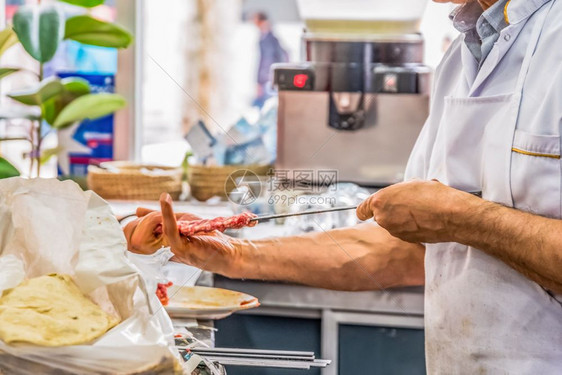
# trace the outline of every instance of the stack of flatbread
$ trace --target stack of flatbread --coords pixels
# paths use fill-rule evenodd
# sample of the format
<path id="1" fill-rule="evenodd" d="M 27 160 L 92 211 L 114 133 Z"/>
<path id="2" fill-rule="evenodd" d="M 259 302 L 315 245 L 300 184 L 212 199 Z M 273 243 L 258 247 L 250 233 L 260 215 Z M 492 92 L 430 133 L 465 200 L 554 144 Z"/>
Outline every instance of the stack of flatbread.
<path id="1" fill-rule="evenodd" d="M 19 286 L 5 291 L 0 298 L 0 339 L 8 344 L 21 343 L 29 343 L 42 346 L 57 346 L 76 345 L 88 343 L 98 338 L 119 322 L 116 318 L 108 314 L 84 295 L 68 275 L 52 274 L 35 278 L 22 282 Z"/>

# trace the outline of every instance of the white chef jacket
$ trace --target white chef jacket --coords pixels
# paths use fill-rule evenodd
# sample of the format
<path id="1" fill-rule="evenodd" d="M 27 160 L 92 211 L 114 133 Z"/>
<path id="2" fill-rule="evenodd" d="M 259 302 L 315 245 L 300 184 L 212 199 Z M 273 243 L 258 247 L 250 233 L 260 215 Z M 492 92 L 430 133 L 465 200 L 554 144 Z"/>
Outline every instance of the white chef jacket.
<path id="1" fill-rule="evenodd" d="M 562 205 L 561 193 L 562 165 L 560 160 L 562 115 L 562 0 L 512 0 L 506 9 L 510 25 L 502 30 L 500 37 L 480 69 L 463 41 L 463 34 L 453 43 L 436 72 L 430 115 L 413 150 L 406 172 L 406 178 L 437 179 L 446 184 L 467 191 L 482 191 L 485 199 L 553 218 L 560 218 Z M 427 369 L 429 374 L 562 374 L 562 300 L 500 261 L 479 250 L 455 243 L 427 244 L 425 261 L 426 273 L 425 316 Z"/>

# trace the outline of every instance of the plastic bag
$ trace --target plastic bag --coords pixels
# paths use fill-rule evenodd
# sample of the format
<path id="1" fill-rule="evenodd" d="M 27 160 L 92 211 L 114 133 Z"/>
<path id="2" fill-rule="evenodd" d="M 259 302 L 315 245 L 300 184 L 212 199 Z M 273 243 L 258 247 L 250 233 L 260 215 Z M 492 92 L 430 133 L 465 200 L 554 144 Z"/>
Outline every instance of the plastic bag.
<path id="1" fill-rule="evenodd" d="M 140 270 L 142 275 L 147 279 L 147 286 L 149 290 L 156 290 L 157 283 L 165 283 L 168 281 L 166 276 L 164 275 L 163 268 L 173 256 L 173 254 L 168 246 L 160 249 L 154 253 L 149 255 L 139 254 L 128 252 L 127 255 L 128 259 Z"/>
<path id="2" fill-rule="evenodd" d="M 0 297 L 5 289 L 9 289 L 15 287 L 21 283 L 25 278 L 25 271 L 22 263 L 16 256 L 12 255 L 7 255 L 3 257 L 0 257 L 0 270 L 3 270 L 0 274 Z"/>
<path id="3" fill-rule="evenodd" d="M 49 348 L 30 345 L 7 345 L 0 340 L 0 373 L 13 374 L 143 374 L 165 374 L 182 373 L 181 364 L 173 339 L 173 327 L 169 317 L 137 268 L 126 258 L 126 241 L 120 226 L 106 202 L 92 192 L 84 192 L 73 182 L 52 180 L 12 178 L 0 181 L 0 262 L 3 277 L 0 277 L 0 291 L 14 286 L 18 274 L 23 270 L 27 279 L 51 273 L 70 274 L 78 287 L 105 311 L 120 318 L 122 322 L 91 344 Z"/>

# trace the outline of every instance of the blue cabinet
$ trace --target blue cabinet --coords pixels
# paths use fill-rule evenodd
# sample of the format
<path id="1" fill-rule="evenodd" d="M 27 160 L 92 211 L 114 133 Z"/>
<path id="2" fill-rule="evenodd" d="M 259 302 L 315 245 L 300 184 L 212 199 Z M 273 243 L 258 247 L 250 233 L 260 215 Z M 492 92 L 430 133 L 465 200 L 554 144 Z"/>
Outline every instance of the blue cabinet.
<path id="1" fill-rule="evenodd" d="M 353 375 L 358 374 L 381 375 L 421 375 L 425 373 L 423 316 L 410 314 L 340 311 L 324 310 L 322 316 L 322 356 L 333 360 L 333 364 L 323 371 L 323 375 Z"/>
<path id="2" fill-rule="evenodd" d="M 218 347 L 237 347 L 259 349 L 311 351 L 319 358 L 331 360 L 332 364 L 323 370 L 293 370 L 229 367 L 228 375 L 375 375 L 425 375 L 423 303 L 424 297 L 423 288 L 405 288 L 388 291 L 354 292 L 332 291 L 288 284 L 233 280 L 214 275 L 214 286 L 243 292 L 256 296 L 262 304 L 259 308 L 240 312 L 226 319 L 217 321 L 216 343 Z"/>
<path id="3" fill-rule="evenodd" d="M 279 350 L 300 351 L 312 351 L 320 359 L 321 343 L 321 323 L 319 319 L 314 319 L 268 316 L 244 314 L 237 314 L 225 319 L 216 321 L 215 326 L 218 330 L 215 337 L 215 343 L 217 347 L 224 347 Z M 321 375 L 320 369 L 302 370 L 296 370 L 243 367 L 239 366 L 226 366 L 228 375 Z"/>
<path id="4" fill-rule="evenodd" d="M 307 314 L 290 313 L 282 308 L 270 310 L 261 308 L 230 317 L 216 322 L 216 346 L 221 347 L 233 347 L 261 349 L 310 351 L 315 352 L 317 358 L 330 359 L 333 363 L 322 371 L 314 368 L 310 370 L 288 370 L 227 366 L 227 375 L 355 375 L 360 374 L 379 375 L 425 375 L 423 316 L 406 316 L 398 314 L 366 313 L 325 310 L 316 312 L 317 318 L 304 318 Z"/>
<path id="5" fill-rule="evenodd" d="M 425 375 L 424 336 L 423 330 L 417 329 L 388 327 L 364 326 L 342 324 L 339 328 L 339 342 L 338 363 L 339 375 L 371 374 L 392 375 Z"/>

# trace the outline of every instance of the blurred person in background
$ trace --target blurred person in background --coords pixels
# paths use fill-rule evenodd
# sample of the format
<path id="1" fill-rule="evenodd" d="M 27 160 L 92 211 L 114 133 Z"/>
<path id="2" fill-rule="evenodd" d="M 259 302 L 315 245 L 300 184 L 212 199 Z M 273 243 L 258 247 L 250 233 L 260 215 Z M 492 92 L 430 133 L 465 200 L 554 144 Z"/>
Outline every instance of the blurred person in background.
<path id="1" fill-rule="evenodd" d="M 281 45 L 278 39 L 273 33 L 271 24 L 267 15 L 262 12 L 258 12 L 252 15 L 252 20 L 260 32 L 259 47 L 259 62 L 257 76 L 257 93 L 256 98 L 253 104 L 258 107 L 262 107 L 264 103 L 270 96 L 267 89 L 267 85 L 270 79 L 270 68 L 273 63 L 288 62 L 288 54 Z"/>

